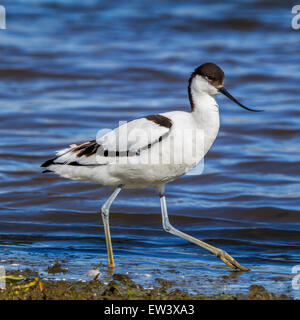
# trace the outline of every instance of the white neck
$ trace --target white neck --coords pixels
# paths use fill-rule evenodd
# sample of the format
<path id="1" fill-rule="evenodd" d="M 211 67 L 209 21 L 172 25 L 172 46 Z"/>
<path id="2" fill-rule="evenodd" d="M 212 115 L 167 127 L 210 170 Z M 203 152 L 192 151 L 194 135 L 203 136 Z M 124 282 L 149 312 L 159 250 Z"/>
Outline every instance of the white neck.
<path id="1" fill-rule="evenodd" d="M 189 89 L 189 96 L 192 109 L 192 115 L 195 120 L 200 128 L 204 130 L 205 134 L 205 153 L 208 151 L 215 139 L 218 133 L 220 123 L 219 120 L 219 108 L 217 103 L 213 96 L 205 92 L 196 90 L 191 86 Z"/>
<path id="2" fill-rule="evenodd" d="M 214 97 L 219 91 L 213 86 L 204 78 L 198 75 L 196 75 L 190 79 L 189 88 L 188 87 L 189 93 L 189 97 L 192 109 L 192 111 L 197 113 L 202 111 L 204 114 L 212 109 L 215 111 L 218 111 L 218 105 L 214 98 Z"/>
<path id="3" fill-rule="evenodd" d="M 191 88 L 191 94 L 190 92 L 191 99 L 190 103 L 191 101 L 192 112 L 196 114 L 203 113 L 204 117 L 206 113 L 215 112 L 219 113 L 219 108 L 217 103 L 213 96 L 205 92 L 197 91 L 193 90 L 193 88 Z"/>

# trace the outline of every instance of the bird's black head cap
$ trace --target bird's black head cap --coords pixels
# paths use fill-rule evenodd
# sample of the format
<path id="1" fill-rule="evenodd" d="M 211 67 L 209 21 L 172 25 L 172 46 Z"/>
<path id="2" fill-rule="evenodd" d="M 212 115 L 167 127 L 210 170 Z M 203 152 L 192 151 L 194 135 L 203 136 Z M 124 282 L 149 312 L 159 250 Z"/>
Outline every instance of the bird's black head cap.
<path id="1" fill-rule="evenodd" d="M 192 74 L 191 78 L 192 78 L 196 75 L 200 75 L 201 76 L 211 83 L 214 87 L 218 88 L 223 86 L 225 75 L 223 70 L 215 64 L 210 62 L 203 64 L 196 68 Z"/>

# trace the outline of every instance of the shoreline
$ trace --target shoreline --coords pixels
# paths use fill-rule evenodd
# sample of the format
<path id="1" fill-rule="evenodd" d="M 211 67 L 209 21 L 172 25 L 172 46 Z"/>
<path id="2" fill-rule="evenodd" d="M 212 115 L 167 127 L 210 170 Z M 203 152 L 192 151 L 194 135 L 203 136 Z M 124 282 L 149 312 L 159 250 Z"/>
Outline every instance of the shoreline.
<path id="1" fill-rule="evenodd" d="M 180 282 L 169 281 L 159 278 L 155 278 L 155 286 L 150 288 L 146 288 L 132 280 L 128 275 L 117 273 L 112 275 L 110 280 L 106 282 L 100 280 L 97 275 L 91 281 L 79 280 L 44 280 L 39 277 L 38 273 L 29 269 L 21 270 L 7 271 L 6 276 L 6 289 L 0 289 L 0 300 L 294 300 L 293 298 L 284 294 L 276 294 L 269 291 L 259 284 L 250 285 L 248 294 L 236 293 L 238 294 L 229 294 L 225 293 L 208 295 L 204 294 L 191 294 L 183 289 L 171 289 L 174 284 L 180 287 Z M 58 263 L 48 268 L 48 273 L 61 273 L 64 271 Z"/>

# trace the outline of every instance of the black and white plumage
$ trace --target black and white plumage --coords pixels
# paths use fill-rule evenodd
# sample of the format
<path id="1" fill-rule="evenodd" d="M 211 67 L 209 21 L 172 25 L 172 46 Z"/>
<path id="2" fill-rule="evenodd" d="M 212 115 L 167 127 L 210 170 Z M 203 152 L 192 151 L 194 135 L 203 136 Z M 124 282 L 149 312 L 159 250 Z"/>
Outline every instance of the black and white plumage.
<path id="1" fill-rule="evenodd" d="M 244 107 L 223 88 L 224 74 L 223 70 L 213 63 L 206 63 L 195 69 L 189 80 L 188 91 L 192 112 L 176 111 L 146 116 L 121 125 L 113 130 L 94 140 L 72 145 L 68 148 L 58 152 L 56 157 L 43 163 L 44 172 L 54 172 L 65 178 L 94 181 L 106 186 L 111 186 L 116 188 L 113 194 L 106 202 L 102 208 L 102 214 L 107 244 L 109 267 L 114 266 L 108 219 L 110 206 L 122 188 L 135 188 L 154 187 L 159 191 L 161 202 L 163 225 L 165 230 L 205 248 L 220 258 L 229 266 L 235 269 L 247 270 L 224 251 L 207 244 L 176 229 L 169 223 L 164 192 L 165 184 L 183 175 L 198 164 L 203 158 L 210 148 L 218 134 L 219 126 L 219 107 L 214 97 L 217 93 L 221 92 L 243 108 L 252 111 L 257 111 Z M 200 131 L 202 139 L 197 139 L 197 135 Z M 186 137 L 185 132 L 191 133 Z"/>
<path id="2" fill-rule="evenodd" d="M 177 164 L 168 162 L 164 164 L 160 160 L 160 164 L 148 162 L 154 155 L 160 158 L 172 158 L 174 154 L 180 154 L 182 151 L 182 142 L 176 145 L 174 142 L 180 132 L 184 132 L 185 129 L 190 130 L 195 126 L 195 122 L 190 113 L 177 111 L 163 114 L 152 115 L 137 119 L 124 124 L 101 137 L 95 140 L 73 145 L 66 149 L 59 151 L 56 157 L 45 162 L 42 166 L 66 178 L 82 180 L 91 180 L 105 185 L 116 186 L 123 184 L 125 188 L 131 188 L 154 187 L 159 188 L 164 184 L 171 181 L 184 174 L 195 166 L 203 157 L 203 147 L 199 146 L 199 154 L 196 160 L 191 157 L 189 159 L 185 153 L 186 162 Z M 185 142 L 185 150 L 189 149 L 187 145 L 193 141 Z M 214 134 L 210 136 L 215 137 L 217 132 L 214 128 Z M 205 148 L 208 150 L 211 143 Z"/>

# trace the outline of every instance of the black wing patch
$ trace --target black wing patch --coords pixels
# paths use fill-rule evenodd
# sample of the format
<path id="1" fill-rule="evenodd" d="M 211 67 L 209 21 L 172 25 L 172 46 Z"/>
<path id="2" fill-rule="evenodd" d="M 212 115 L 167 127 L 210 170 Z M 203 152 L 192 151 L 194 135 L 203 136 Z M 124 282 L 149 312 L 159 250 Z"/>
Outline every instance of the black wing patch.
<path id="1" fill-rule="evenodd" d="M 152 121 L 157 124 L 161 126 L 163 126 L 167 128 L 171 128 L 172 124 L 172 120 L 164 116 L 159 114 L 154 114 L 156 115 L 150 115 L 145 117 L 147 120 Z"/>
<path id="2" fill-rule="evenodd" d="M 97 144 L 96 140 L 92 140 L 84 143 L 78 144 L 70 151 L 74 153 L 78 152 L 77 154 L 77 158 L 78 157 L 84 156 L 89 157 L 95 154 L 96 154 L 97 150 L 98 150 L 99 144 Z"/>

